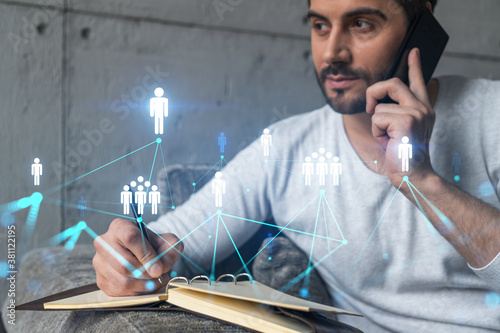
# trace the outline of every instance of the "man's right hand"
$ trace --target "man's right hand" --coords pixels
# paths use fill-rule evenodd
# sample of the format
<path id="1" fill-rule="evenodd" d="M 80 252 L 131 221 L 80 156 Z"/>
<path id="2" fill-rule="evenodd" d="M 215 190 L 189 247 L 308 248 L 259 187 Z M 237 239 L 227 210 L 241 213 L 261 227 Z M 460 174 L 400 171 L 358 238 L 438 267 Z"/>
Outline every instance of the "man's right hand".
<path id="1" fill-rule="evenodd" d="M 93 265 L 96 272 L 96 285 L 109 296 L 120 296 L 145 294 L 159 289 L 167 284 L 169 280 L 168 272 L 179 258 L 183 249 L 183 245 L 175 235 L 169 233 L 158 235 L 146 228 L 152 244 L 145 239 L 146 253 L 144 251 L 144 247 L 140 230 L 135 223 L 124 219 L 115 219 L 111 224 L 107 232 L 94 240 L 96 253 L 93 259 Z M 138 270 L 142 267 L 162 253 L 170 248 L 158 261 L 137 278 L 133 276 L 131 271 L 126 267 L 107 249 L 106 243 Z M 161 284 L 158 278 L 161 277 Z"/>

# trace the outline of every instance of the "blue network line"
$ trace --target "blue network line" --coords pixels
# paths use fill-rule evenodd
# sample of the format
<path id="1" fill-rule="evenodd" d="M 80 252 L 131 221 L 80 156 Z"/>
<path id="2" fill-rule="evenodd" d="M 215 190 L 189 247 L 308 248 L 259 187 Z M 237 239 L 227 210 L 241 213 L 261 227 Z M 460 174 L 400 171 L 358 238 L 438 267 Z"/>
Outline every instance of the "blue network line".
<path id="1" fill-rule="evenodd" d="M 213 257 L 212 266 L 210 274 L 210 279 L 213 280 L 214 280 L 215 262 L 216 258 L 216 254 L 218 237 L 218 233 L 220 217 L 221 217 L 219 212 L 217 215 L 217 223 L 215 237 L 215 241 Z"/>
<path id="2" fill-rule="evenodd" d="M 214 214 L 208 218 L 202 223 L 192 230 L 190 232 L 173 244 L 167 249 L 158 255 L 153 259 L 145 265 L 138 270 L 142 271 L 142 272 L 150 267 L 160 259 L 164 255 L 173 248 L 176 251 L 186 260 L 201 272 L 206 275 L 209 274 L 205 270 L 191 260 L 191 259 L 175 248 L 175 246 L 182 242 L 185 239 L 212 219 L 216 214 Z M 150 230 L 163 240 L 168 243 L 164 238 L 152 229 L 148 227 L 149 231 Z"/>
<path id="3" fill-rule="evenodd" d="M 193 253 L 192 256 L 194 257 L 199 250 L 204 246 L 206 247 L 208 243 L 208 242 L 211 238 L 212 237 L 207 237 L 207 239 L 199 246 L 198 247 Z M 200 257 L 201 259 L 201 256 Z"/>
<path id="4" fill-rule="evenodd" d="M 301 175 L 297 175 L 299 174 L 294 173 L 291 171 L 276 164 L 269 161 L 267 162 L 281 169 L 286 171 L 291 174 L 297 176 L 301 178 L 304 176 Z"/>
<path id="5" fill-rule="evenodd" d="M 231 173 L 235 175 L 239 181 L 244 187 L 244 188 L 248 189 L 248 187 L 246 185 L 241 179 L 236 172 L 235 173 L 233 169 L 232 171 L 232 166 L 229 165 L 229 164 L 222 155 L 222 159 L 226 164 L 227 169 L 231 169 Z"/>
<path id="6" fill-rule="evenodd" d="M 149 178 L 148 180 L 151 185 L 152 174 L 153 174 L 156 159 L 159 147 L 160 144 L 162 140 L 159 138 L 156 140 L 157 144 L 155 151 L 154 158 L 153 160 L 151 169 Z M 149 187 L 146 187 L 146 198 L 147 198 L 149 191 Z"/>
<path id="7" fill-rule="evenodd" d="M 285 293 L 307 275 L 309 275 L 313 269 L 314 269 L 320 264 L 327 258 L 345 244 L 339 244 L 335 249 L 328 253 L 320 259 L 313 265 L 305 270 L 300 274 L 294 278 L 289 282 L 281 288 L 279 289 L 280 291 Z"/>
<path id="8" fill-rule="evenodd" d="M 26 220 L 24 229 L 21 237 L 22 243 L 21 241 L 22 246 L 28 245 L 32 237 L 35 228 L 40 207 L 41 203 L 43 199 L 43 195 L 35 191 L 30 198 L 30 209 Z"/>
<path id="9" fill-rule="evenodd" d="M 320 191 L 320 196 L 317 211 L 314 229 L 313 236 L 310 253 L 309 256 L 307 268 L 308 272 L 311 266 L 312 258 L 314 249 L 314 245 L 315 241 L 317 228 L 320 212 L 321 203 L 323 198 L 324 193 L 324 189 Z M 309 288 L 310 275 L 308 273 L 304 281 L 304 287 L 302 287 L 306 290 L 310 289 Z"/>
<path id="10" fill-rule="evenodd" d="M 91 171 L 74 179 L 67 182 L 61 185 L 59 185 L 47 191 L 48 195 L 52 194 L 61 189 L 85 177 L 105 167 L 118 161 L 147 147 L 157 142 L 156 140 L 146 145 L 127 154 L 110 162 L 106 163 L 106 164 Z"/>
<path id="11" fill-rule="evenodd" d="M 325 232 L 327 237 L 329 237 L 327 220 L 326 213 L 325 204 L 326 198 L 323 196 L 322 209 L 323 207 L 323 215 L 325 226 Z M 329 253 L 331 250 L 330 246 L 330 242 L 327 241 L 327 247 Z M 331 260 L 331 257 L 330 260 L 330 266 L 333 268 Z M 336 223 L 335 217 L 332 215 Z"/>
<path id="12" fill-rule="evenodd" d="M 406 177 L 406 182 L 420 195 L 433 211 L 439 218 L 444 225 L 448 228 L 449 232 L 452 232 L 456 230 L 456 229 L 452 221 L 445 215 L 427 199 Z"/>
<path id="13" fill-rule="evenodd" d="M 385 214 L 392 203 L 397 194 L 400 190 L 401 187 L 404 182 L 404 179 L 399 186 L 385 210 L 384 212 L 377 223 L 374 229 L 370 235 L 364 246 L 353 264 L 353 268 L 355 268 L 360 260 L 362 255 L 367 247 L 367 246 L 374 234 L 385 215 Z"/>
<path id="14" fill-rule="evenodd" d="M 223 224 L 230 239 L 235 249 L 240 260 L 243 265 L 243 267 L 245 270 L 247 274 L 251 275 L 250 271 L 248 270 L 247 266 L 244 261 L 233 239 L 222 217 L 220 219 Z"/>
<path id="15" fill-rule="evenodd" d="M 426 219 L 427 225 L 428 228 L 431 233 L 431 234 L 436 235 L 436 231 L 434 227 L 431 225 L 430 220 L 422 207 L 419 201 L 415 195 L 411 185 L 407 182 L 408 186 L 417 205 L 419 209 Z"/>
<path id="16" fill-rule="evenodd" d="M 243 193 L 229 203 L 222 208 L 221 210 L 223 210 L 230 206 L 232 204 L 245 195 L 251 190 L 247 189 L 247 191 Z"/>
<path id="17" fill-rule="evenodd" d="M 319 235 L 315 235 L 312 233 L 307 232 L 289 228 L 285 225 L 284 227 L 259 221 L 252 220 L 227 214 L 220 214 L 223 216 L 229 217 L 254 223 L 255 223 L 272 227 L 279 229 L 281 229 L 280 232 L 284 230 L 285 230 L 302 234 L 306 235 L 313 236 L 329 240 L 338 241 L 340 240 L 338 240 Z M 287 224 L 287 225 L 291 223 L 291 221 Z"/>
<path id="18" fill-rule="evenodd" d="M 135 221 L 136 220 L 132 217 L 109 212 L 92 208 L 87 207 L 86 210 L 89 211 L 100 213 L 107 215 Z M 74 208 L 78 208 L 78 205 L 73 203 L 67 202 L 62 201 L 62 200 L 50 198 L 47 198 L 46 201 L 50 203 L 56 204 L 62 206 Z"/>
<path id="19" fill-rule="evenodd" d="M 167 183 L 169 191 L 171 201 L 173 206 L 172 205 L 172 210 L 175 206 L 175 205 L 173 201 L 173 198 L 169 181 L 168 174 L 164 157 L 162 149 L 160 149 L 160 151 L 162 158 L 164 168 L 167 181 Z"/>
<path id="20" fill-rule="evenodd" d="M 241 218 L 232 216 L 225 214 L 222 215 L 232 217 L 239 219 L 247 220 L 248 221 L 266 225 L 277 228 L 281 230 L 274 236 L 245 264 L 247 265 L 255 259 L 274 239 L 280 235 L 283 230 L 287 230 L 304 234 L 309 235 L 314 235 L 309 233 L 287 228 L 307 207 L 308 207 L 320 196 L 321 198 L 322 192 L 314 197 L 311 201 L 288 222 L 284 227 L 280 227 L 275 225 L 265 223 Z M 343 236 L 341 232 L 340 232 L 343 238 L 343 240 L 341 241 L 327 237 L 318 235 L 315 235 L 317 237 L 326 239 L 327 241 L 331 240 L 341 242 L 341 246 L 347 244 L 347 242 Z M 241 267 L 235 274 L 241 273 L 242 269 Z M 336 222 L 336 220 L 332 211 L 332 215 Z M 338 230 L 340 230 L 337 223 Z"/>

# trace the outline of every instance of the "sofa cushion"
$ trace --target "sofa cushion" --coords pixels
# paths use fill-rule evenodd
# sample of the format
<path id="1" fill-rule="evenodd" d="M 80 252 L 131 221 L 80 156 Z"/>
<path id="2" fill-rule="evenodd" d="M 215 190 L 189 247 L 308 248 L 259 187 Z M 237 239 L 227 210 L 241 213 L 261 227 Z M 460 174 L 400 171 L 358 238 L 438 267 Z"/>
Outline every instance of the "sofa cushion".
<path id="1" fill-rule="evenodd" d="M 105 332 L 109 333 L 142 332 L 248 332 L 244 329 L 192 314 L 182 312 L 130 311 L 52 311 L 48 312 L 40 311 L 16 311 L 16 326 L 10 325 L 5 321 L 9 318 L 3 315 L 4 324 L 9 332 L 31 333 L 60 332 Z M 68 251 L 62 246 L 31 250 L 24 256 L 18 272 L 16 284 L 16 304 L 18 305 L 59 292 L 88 284 L 95 283 L 95 273 L 91 262 L 95 252 L 93 245 L 77 245 L 73 251 Z M 4 304 L 4 310 L 8 304 Z"/>

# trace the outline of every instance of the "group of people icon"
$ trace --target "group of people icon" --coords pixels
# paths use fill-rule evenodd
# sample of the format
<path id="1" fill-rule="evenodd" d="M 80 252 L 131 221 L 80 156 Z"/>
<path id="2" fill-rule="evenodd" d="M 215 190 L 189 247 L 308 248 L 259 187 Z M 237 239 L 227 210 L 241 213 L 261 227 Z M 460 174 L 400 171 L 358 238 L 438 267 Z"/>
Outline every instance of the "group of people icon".
<path id="1" fill-rule="evenodd" d="M 130 204 L 137 204 L 137 214 L 141 216 L 144 212 L 144 206 L 149 203 L 152 208 L 152 214 L 154 215 L 158 214 L 158 206 L 160 202 L 160 198 L 161 196 L 156 185 L 151 186 L 151 189 L 148 194 L 146 190 L 150 186 L 150 182 L 146 181 L 144 185 L 138 185 L 135 181 L 131 181 L 130 185 L 125 185 L 121 194 L 120 202 L 123 204 L 123 211 L 124 215 L 130 215 Z M 131 187 L 137 187 L 137 191 L 134 193 L 131 189 Z M 138 178 L 139 183 L 145 179 L 142 176 Z"/>
<path id="2" fill-rule="evenodd" d="M 305 186 L 311 186 L 311 181 L 312 175 L 318 175 L 319 181 L 319 186 L 325 186 L 326 182 L 326 176 L 330 174 L 333 175 L 333 186 L 339 186 L 340 182 L 340 175 L 342 175 L 342 165 L 338 156 L 333 157 L 333 162 L 328 165 L 325 156 L 320 156 L 317 163 L 313 163 L 311 157 L 307 156 L 304 163 L 302 165 L 302 173 L 305 177 Z M 318 153 L 313 153 L 313 157 L 316 158 L 318 157 Z M 320 148 L 320 153 L 324 153 L 324 148 Z M 332 154 L 328 153 L 326 158 L 330 158 Z"/>

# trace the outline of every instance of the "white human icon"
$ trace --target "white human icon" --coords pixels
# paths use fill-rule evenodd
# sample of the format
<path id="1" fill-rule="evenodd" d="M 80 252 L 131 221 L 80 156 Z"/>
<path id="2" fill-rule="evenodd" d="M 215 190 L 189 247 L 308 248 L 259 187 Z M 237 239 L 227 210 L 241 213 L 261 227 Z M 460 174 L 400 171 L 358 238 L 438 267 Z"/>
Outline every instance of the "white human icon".
<path id="1" fill-rule="evenodd" d="M 222 173 L 220 172 L 216 172 L 215 177 L 216 178 L 212 180 L 212 193 L 215 194 L 215 206 L 218 207 L 222 207 L 222 195 L 225 194 L 226 190 L 226 183 L 225 179 L 222 178 Z"/>
<path id="2" fill-rule="evenodd" d="M 272 146 L 272 135 L 268 133 L 270 132 L 269 129 L 265 128 L 261 137 L 261 146 L 265 147 L 264 148 L 264 156 L 270 156 L 270 146 Z"/>
<path id="3" fill-rule="evenodd" d="M 137 188 L 137 192 L 135 194 L 135 203 L 137 204 L 138 210 L 138 214 L 141 215 L 142 215 L 144 210 L 144 206 L 146 202 L 146 193 L 144 190 L 144 189 L 143 185 L 139 185 Z"/>
<path id="4" fill-rule="evenodd" d="M 123 210 L 125 215 L 128 215 L 129 213 L 129 209 L 130 205 L 132 202 L 132 192 L 130 192 L 130 188 L 127 184 L 123 187 L 123 191 L 121 193 L 121 202 L 123 205 Z"/>
<path id="5" fill-rule="evenodd" d="M 305 175 L 305 184 L 306 186 L 310 186 L 311 184 L 311 175 L 315 174 L 314 173 L 314 164 L 310 161 L 312 161 L 311 157 L 307 156 L 305 159 L 305 161 L 302 165 L 302 174 Z"/>
<path id="6" fill-rule="evenodd" d="M 40 177 L 42 174 L 42 164 L 40 164 L 40 160 L 39 158 L 35 158 L 34 160 L 34 164 L 32 164 L 31 169 L 31 173 L 34 177 L 34 184 L 35 186 L 39 186 L 40 184 Z"/>
<path id="7" fill-rule="evenodd" d="M 333 163 L 330 164 L 330 171 L 333 176 L 333 184 L 334 186 L 338 186 L 339 184 L 339 177 L 342 173 L 342 165 L 339 161 L 339 157 L 335 156 L 333 159 Z"/>
<path id="8" fill-rule="evenodd" d="M 158 213 L 158 205 L 160 202 L 160 192 L 158 191 L 158 187 L 155 185 L 154 184 L 151 188 L 151 192 L 149 192 L 149 202 L 152 206 L 152 214 L 155 215 Z"/>
<path id="9" fill-rule="evenodd" d="M 320 186 L 324 186 L 325 184 L 325 177 L 328 173 L 328 165 L 325 161 L 325 157 L 321 156 L 319 159 L 319 162 L 317 162 L 316 167 L 316 173 L 319 177 L 319 184 Z"/>
<path id="10" fill-rule="evenodd" d="M 154 117 L 155 121 L 155 134 L 163 134 L 164 130 L 164 118 L 168 117 L 168 99 L 163 96 L 165 91 L 161 88 L 156 88 L 154 92 L 156 97 L 150 99 L 150 117 Z"/>
<path id="11" fill-rule="evenodd" d="M 404 172 L 408 172 L 409 170 L 409 161 L 412 157 L 412 145 L 407 142 L 409 142 L 409 138 L 405 135 L 402 139 L 402 144 L 399 144 L 398 154 L 398 158 L 402 160 L 402 171 Z"/>

